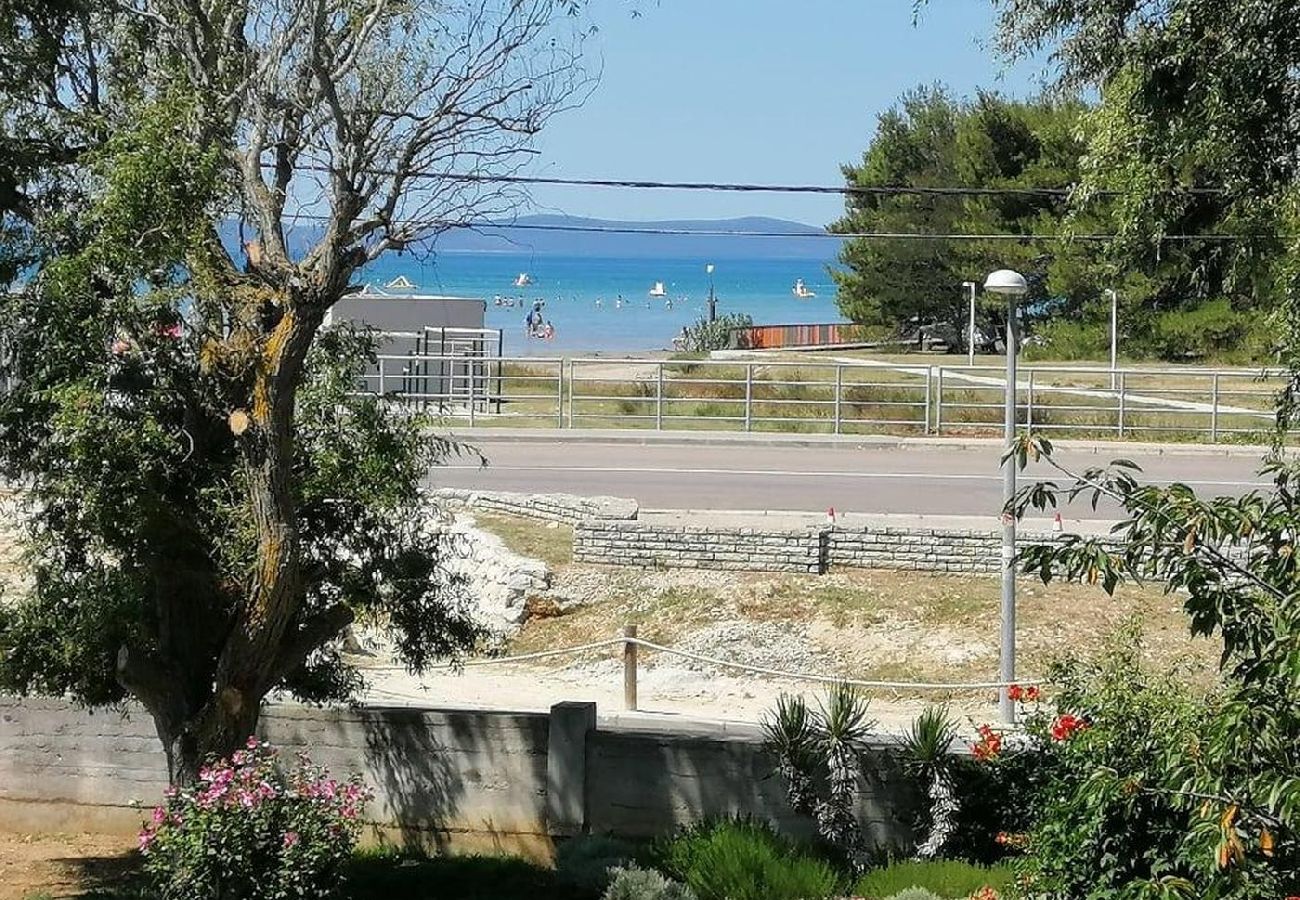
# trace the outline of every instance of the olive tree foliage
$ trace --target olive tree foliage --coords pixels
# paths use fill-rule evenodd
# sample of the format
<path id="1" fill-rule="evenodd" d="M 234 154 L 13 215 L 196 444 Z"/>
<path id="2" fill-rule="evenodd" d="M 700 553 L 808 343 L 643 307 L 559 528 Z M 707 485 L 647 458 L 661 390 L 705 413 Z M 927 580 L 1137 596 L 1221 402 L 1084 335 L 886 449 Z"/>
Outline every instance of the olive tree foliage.
<path id="1" fill-rule="evenodd" d="M 474 631 L 437 576 L 437 546 L 422 524 L 417 487 L 449 445 L 428 438 L 427 424 L 351 391 L 369 350 L 366 335 L 322 329 L 329 307 L 355 288 L 362 265 L 480 216 L 509 212 L 517 199 L 482 177 L 514 172 L 548 118 L 580 101 L 586 88 L 578 4 L 567 0 L 133 0 L 107 4 L 0 1 L 1 151 L 30 166 L 15 170 L 0 210 L 26 273 L 21 290 L 4 298 L 0 321 L 7 391 L 0 400 L 0 466 L 27 490 L 36 588 L 0 613 L 0 680 L 12 689 L 68 692 L 93 705 L 132 696 L 152 713 L 175 780 L 190 779 L 207 756 L 229 753 L 254 729 L 266 693 L 285 688 L 311 699 L 342 696 L 356 683 L 333 647 L 341 631 L 361 615 L 389 628 L 405 661 L 417 668 L 472 641 Z"/>

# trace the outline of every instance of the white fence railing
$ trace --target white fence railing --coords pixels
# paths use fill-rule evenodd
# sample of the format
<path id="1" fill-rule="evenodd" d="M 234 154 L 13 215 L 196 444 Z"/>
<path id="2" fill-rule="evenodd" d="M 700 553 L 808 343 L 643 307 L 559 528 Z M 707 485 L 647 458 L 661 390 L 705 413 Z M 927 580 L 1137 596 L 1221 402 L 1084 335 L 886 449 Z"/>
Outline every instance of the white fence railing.
<path id="1" fill-rule="evenodd" d="M 411 403 L 474 426 L 530 424 L 561 428 L 594 427 L 846 434 L 885 433 L 996 435 L 1003 428 L 1005 378 L 997 366 L 882 364 L 868 362 L 573 359 L 416 354 L 379 356 L 377 367 L 364 378 L 366 390 Z M 1018 421 L 1036 431 L 1074 436 L 1218 441 L 1262 438 L 1272 426 L 1275 397 L 1284 377 L 1278 370 L 1032 366 L 1022 368 L 1016 386 Z"/>

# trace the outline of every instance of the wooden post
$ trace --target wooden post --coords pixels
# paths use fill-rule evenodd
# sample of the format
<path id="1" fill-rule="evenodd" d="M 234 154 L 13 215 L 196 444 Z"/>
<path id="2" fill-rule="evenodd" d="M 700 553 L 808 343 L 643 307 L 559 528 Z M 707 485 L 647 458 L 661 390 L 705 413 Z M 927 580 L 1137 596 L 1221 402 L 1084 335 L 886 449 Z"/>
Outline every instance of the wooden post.
<path id="1" fill-rule="evenodd" d="M 624 698 L 625 710 L 636 711 L 638 707 L 637 692 L 637 644 L 630 640 L 625 640 L 624 647 Z M 637 625 L 627 625 L 624 629 L 624 639 L 633 639 L 637 638 Z"/>

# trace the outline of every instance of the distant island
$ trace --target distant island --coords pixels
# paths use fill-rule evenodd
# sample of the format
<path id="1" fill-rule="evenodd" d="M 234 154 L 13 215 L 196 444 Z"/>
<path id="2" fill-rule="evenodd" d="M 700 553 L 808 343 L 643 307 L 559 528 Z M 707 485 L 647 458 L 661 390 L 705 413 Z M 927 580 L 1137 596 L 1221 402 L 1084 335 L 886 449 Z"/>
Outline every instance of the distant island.
<path id="1" fill-rule="evenodd" d="M 548 214 L 522 216 L 473 228 L 457 228 L 437 236 L 432 247 L 438 253 L 505 253 L 572 257 L 694 259 L 792 259 L 824 264 L 835 262 L 842 240 L 825 236 L 824 229 L 803 223 L 770 217 L 749 217 L 709 220 L 620 221 Z M 319 226 L 301 224 L 290 228 L 287 236 L 292 252 L 302 253 L 320 239 Z M 241 241 L 236 223 L 226 221 L 221 234 L 233 253 Z M 779 237 L 753 237 L 728 234 L 737 232 L 791 235 Z M 688 234 L 628 233 L 668 231 Z"/>
<path id="2" fill-rule="evenodd" d="M 434 246 L 440 252 L 492 252 L 566 256 L 741 259 L 753 257 L 799 259 L 828 263 L 835 260 L 841 241 L 823 236 L 824 229 L 803 223 L 768 217 L 748 217 L 714 220 L 620 221 L 558 215 L 530 215 L 474 229 L 457 229 L 441 235 Z M 712 232 L 796 233 L 807 237 L 750 237 Z M 686 234 L 627 233 L 631 231 L 690 232 Z"/>

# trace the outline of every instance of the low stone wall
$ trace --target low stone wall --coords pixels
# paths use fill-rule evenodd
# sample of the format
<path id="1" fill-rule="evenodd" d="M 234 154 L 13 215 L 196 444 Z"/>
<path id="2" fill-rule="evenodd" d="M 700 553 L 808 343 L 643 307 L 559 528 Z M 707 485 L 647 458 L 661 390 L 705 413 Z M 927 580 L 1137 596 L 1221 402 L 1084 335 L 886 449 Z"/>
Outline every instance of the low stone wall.
<path id="1" fill-rule="evenodd" d="M 882 527 L 829 527 L 824 534 L 827 545 L 826 559 L 828 567 L 916 570 L 950 573 L 996 573 L 1001 571 L 1001 531 Z M 1019 549 L 1037 544 L 1052 543 L 1057 539 L 1053 533 L 1022 532 L 1016 537 Z"/>
<path id="2" fill-rule="evenodd" d="M 673 522 L 584 520 L 574 528 L 574 557 L 575 561 L 658 568 L 695 568 L 717 570 L 802 572 L 815 574 L 825 570 L 822 549 L 822 528 L 761 528 L 730 526 L 685 525 Z"/>
<path id="3" fill-rule="evenodd" d="M 587 520 L 576 526 L 574 536 L 574 559 L 582 562 L 655 568 L 693 568 L 726 570 L 824 573 L 836 567 L 887 569 L 958 573 L 995 573 L 1001 570 L 1001 535 L 1000 531 L 867 525 L 773 528 L 767 529 L 725 525 L 685 525 L 678 522 Z M 1020 548 L 1057 540 L 1053 533 L 1023 532 L 1017 537 Z"/>
<path id="4" fill-rule="evenodd" d="M 702 818 L 738 814 L 771 821 L 795 834 L 807 835 L 811 824 L 789 809 L 774 763 L 756 732 L 741 734 L 700 723 L 690 731 L 651 731 L 628 726 L 598 727 L 594 703 L 562 703 L 545 713 L 423 709 L 396 707 L 318 708 L 270 704 L 260 727 L 265 738 L 287 750 L 305 749 L 337 775 L 358 772 L 376 792 L 366 814 L 373 827 L 371 835 L 404 845 L 467 851 L 510 851 L 546 858 L 556 838 L 591 831 L 632 837 L 662 834 Z M 165 787 L 165 761 L 149 717 L 137 707 L 91 714 L 63 700 L 0 697 L 0 830 L 135 833 Z M 868 777 L 860 783 L 860 817 L 870 837 L 879 844 L 907 846 L 917 796 L 886 752 L 867 752 Z"/>
<path id="5" fill-rule="evenodd" d="M 636 500 L 603 496 L 587 497 L 565 494 L 528 494 L 509 492 L 444 488 L 433 491 L 433 497 L 444 504 L 497 511 L 519 516 L 574 525 L 589 519 L 635 520 L 638 516 L 639 506 Z"/>

